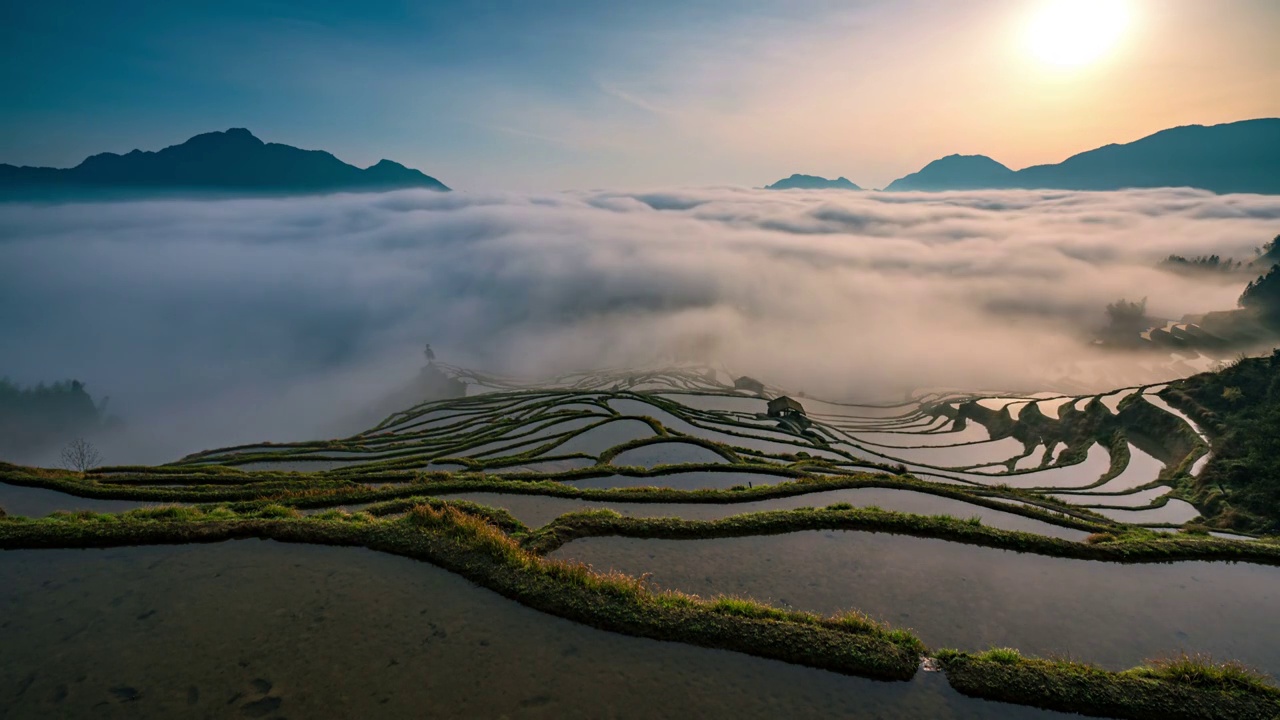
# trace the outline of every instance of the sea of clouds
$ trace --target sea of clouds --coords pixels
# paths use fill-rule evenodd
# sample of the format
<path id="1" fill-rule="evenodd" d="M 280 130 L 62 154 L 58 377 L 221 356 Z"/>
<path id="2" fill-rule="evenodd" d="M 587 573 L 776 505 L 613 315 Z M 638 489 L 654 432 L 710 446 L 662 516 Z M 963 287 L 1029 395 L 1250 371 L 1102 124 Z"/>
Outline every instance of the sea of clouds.
<path id="1" fill-rule="evenodd" d="M 916 193 L 769 191 L 715 188 L 628 193 L 599 191 L 535 195 L 404 192 L 265 199 L 173 200 L 0 205 L 0 374 L 24 383 L 78 377 L 125 419 L 133 436 L 107 461 L 163 461 L 203 448 L 264 439 L 285 440 L 332 434 L 333 422 L 408 382 L 422 363 L 421 344 L 429 341 L 443 361 L 508 374 L 543 376 L 570 369 L 641 364 L 694 355 L 815 396 L 884 398 L 926 385 L 1031 391 L 1131 381 L 1167 379 L 1171 371 L 1157 363 L 1114 360 L 1124 372 L 1083 373 L 1100 361 L 1090 333 L 1105 322 L 1104 306 L 1117 298 L 1149 298 L 1150 314 L 1170 318 L 1234 306 L 1244 282 L 1189 278 L 1156 270 L 1155 262 L 1169 254 L 1245 257 L 1280 231 L 1280 197 L 1212 194 L 1182 189 L 1095 193 L 1011 191 Z"/>

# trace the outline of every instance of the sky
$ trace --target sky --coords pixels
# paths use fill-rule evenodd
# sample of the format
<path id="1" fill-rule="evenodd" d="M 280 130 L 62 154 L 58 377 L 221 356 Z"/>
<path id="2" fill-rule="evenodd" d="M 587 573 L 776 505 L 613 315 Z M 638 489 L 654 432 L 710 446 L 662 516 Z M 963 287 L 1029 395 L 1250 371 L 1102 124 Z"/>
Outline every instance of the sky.
<path id="1" fill-rule="evenodd" d="M 1131 141 L 1169 126 L 1280 116 L 1280 2 L 1266 0 L 1118 0 L 1127 19 L 1109 47 L 1090 62 L 1067 67 L 1044 60 L 1032 29 L 1050 0 L 650 0 L 637 4 L 589 0 L 437 0 L 433 2 L 246 0 L 164 2 L 49 0 L 0 7 L 0 83 L 6 94 L 0 116 L 0 162 L 66 167 L 95 152 L 158 149 L 206 131 L 245 126 L 265 140 L 325 150 L 362 167 L 385 157 L 421 169 L 458 189 L 479 191 L 763 185 L 795 172 L 846 177 L 865 187 L 878 187 L 950 153 L 984 153 L 1014 168 L 1060 160 L 1104 143 Z"/>

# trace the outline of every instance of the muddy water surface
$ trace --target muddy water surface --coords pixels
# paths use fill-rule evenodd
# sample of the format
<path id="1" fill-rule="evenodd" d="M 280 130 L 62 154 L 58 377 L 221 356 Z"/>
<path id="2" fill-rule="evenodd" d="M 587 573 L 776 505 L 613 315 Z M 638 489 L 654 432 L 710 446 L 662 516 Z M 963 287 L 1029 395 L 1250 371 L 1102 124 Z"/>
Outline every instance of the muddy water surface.
<path id="1" fill-rule="evenodd" d="M 744 595 L 781 606 L 830 613 L 854 607 L 899 627 L 913 628 L 928 646 L 979 650 L 994 646 L 1014 647 L 1033 655 L 1063 654 L 1118 669 L 1182 649 L 1240 661 L 1280 676 L 1280 645 L 1275 628 L 1276 607 L 1280 607 L 1280 568 L 1245 564 L 1195 562 L 1126 565 L 1038 556 L 938 540 L 862 532 L 814 531 L 781 535 L 701 540 L 663 540 L 608 537 L 572 541 L 551 556 L 584 561 L 601 570 L 616 569 L 635 575 L 649 572 L 657 585 L 703 595 Z"/>
<path id="2" fill-rule="evenodd" d="M 966 698 L 951 690 L 940 675 L 921 673 L 910 683 L 873 682 L 732 653 L 611 634 L 533 611 L 430 565 L 360 549 L 294 545 L 249 540 L 207 545 L 91 550 L 0 551 L 0 716 L 7 718 L 435 718 L 705 718 L 863 718 L 896 719 L 1063 718 L 1067 716 Z"/>

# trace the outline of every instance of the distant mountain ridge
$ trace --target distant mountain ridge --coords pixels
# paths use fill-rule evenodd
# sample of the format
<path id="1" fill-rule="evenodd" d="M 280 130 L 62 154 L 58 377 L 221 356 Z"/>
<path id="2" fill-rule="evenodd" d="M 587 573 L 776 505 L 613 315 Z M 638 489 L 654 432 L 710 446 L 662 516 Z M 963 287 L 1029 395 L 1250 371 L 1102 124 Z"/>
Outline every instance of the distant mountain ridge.
<path id="1" fill-rule="evenodd" d="M 265 143 L 243 128 L 232 128 L 226 131 L 199 134 L 182 143 L 155 152 L 134 150 L 126 154 L 102 153 L 91 156 L 74 168 L 19 167 L 0 163 L 0 194 L 57 194 L 110 190 L 133 191 L 172 191 L 195 190 L 276 193 L 300 193 L 418 188 L 446 191 L 450 189 L 438 180 L 419 171 L 385 159 L 365 169 L 345 163 L 328 152 L 302 149 L 278 143 Z"/>
<path id="2" fill-rule="evenodd" d="M 1220 193 L 1247 193 L 1280 194 L 1280 118 L 1265 118 L 1210 126 L 1192 125 L 1167 129 L 1127 144 L 1111 144 L 1072 156 L 1060 163 L 1034 166 L 1014 171 L 983 155 L 952 155 L 927 164 L 923 169 L 892 182 L 885 189 L 891 191 L 905 190 L 1030 189 L 1102 190 L 1154 187 L 1192 187 Z"/>
<path id="3" fill-rule="evenodd" d="M 1016 173 L 1011 169 L 988 157 L 980 155 L 957 155 L 948 156 L 931 162 L 919 171 L 894 181 L 885 190 L 941 190 L 1004 187 Z"/>
<path id="4" fill-rule="evenodd" d="M 834 180 L 822 177 L 797 173 L 765 187 L 764 189 L 773 190 L 798 189 L 833 189 L 859 190 L 863 189 L 842 176 Z"/>

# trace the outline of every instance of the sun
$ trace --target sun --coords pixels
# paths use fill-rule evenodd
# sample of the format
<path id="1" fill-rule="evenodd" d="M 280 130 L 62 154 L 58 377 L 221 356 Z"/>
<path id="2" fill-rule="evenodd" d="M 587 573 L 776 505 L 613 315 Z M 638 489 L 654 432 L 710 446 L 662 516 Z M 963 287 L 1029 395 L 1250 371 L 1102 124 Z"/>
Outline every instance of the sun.
<path id="1" fill-rule="evenodd" d="M 1103 57 L 1116 45 L 1130 25 L 1131 18 L 1129 3 L 1124 0 L 1046 0 L 1030 20 L 1026 28 L 1024 38 L 1028 50 L 1041 61 L 1049 65 L 1064 68 L 1076 68 L 1092 63 Z"/>

